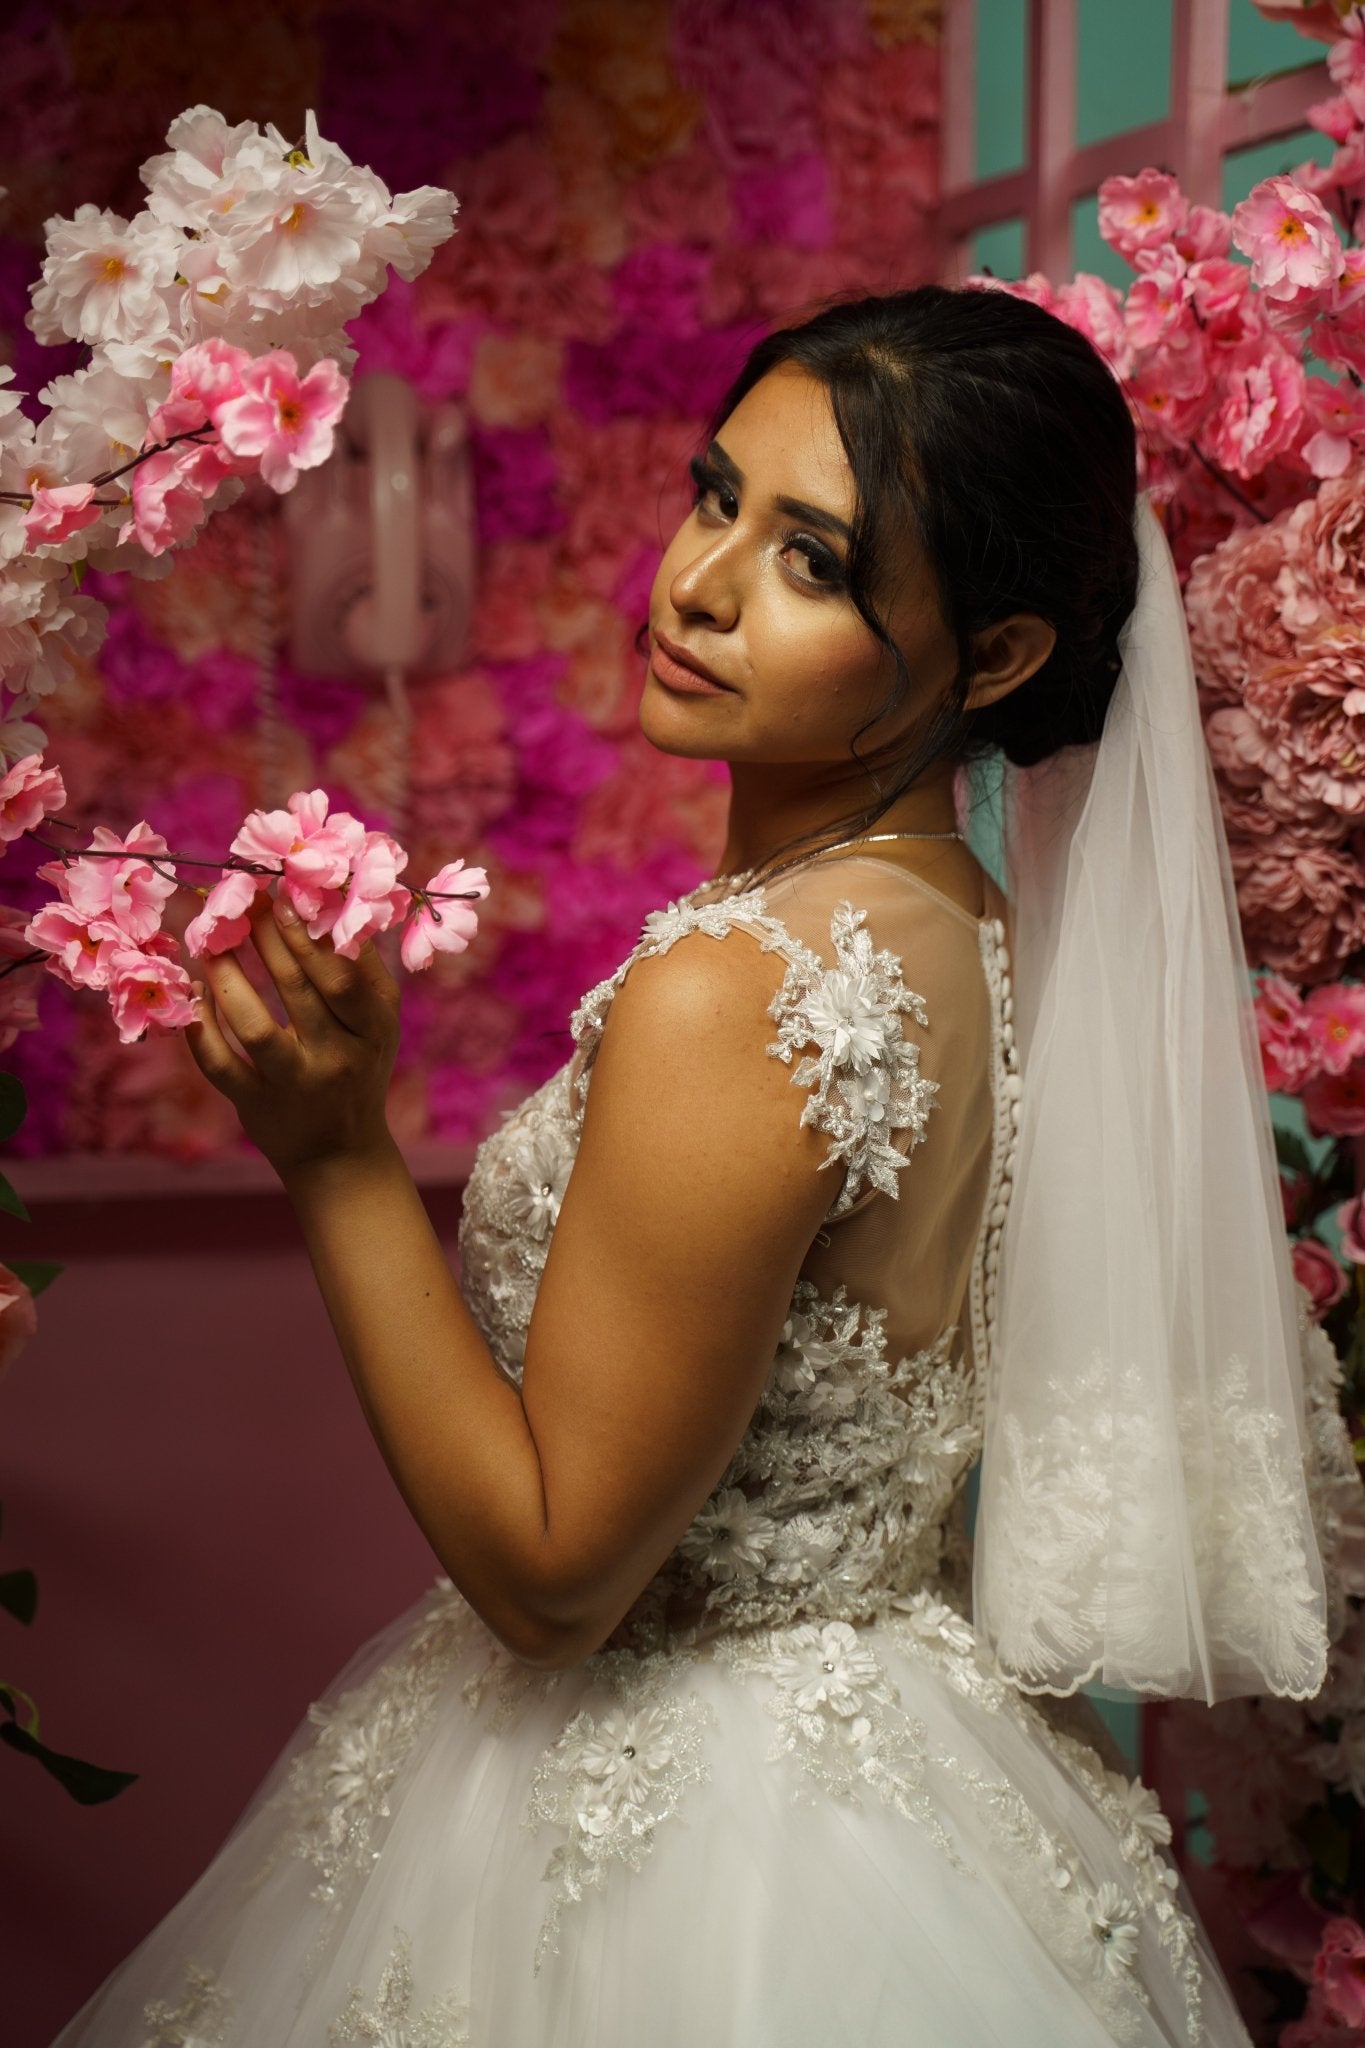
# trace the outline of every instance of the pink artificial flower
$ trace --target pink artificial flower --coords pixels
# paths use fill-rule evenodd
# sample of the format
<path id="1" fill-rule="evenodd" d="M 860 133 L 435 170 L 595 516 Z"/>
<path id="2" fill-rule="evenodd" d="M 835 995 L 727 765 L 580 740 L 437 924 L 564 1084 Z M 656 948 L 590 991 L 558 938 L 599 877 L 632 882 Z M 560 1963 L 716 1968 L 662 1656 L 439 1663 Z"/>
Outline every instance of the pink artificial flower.
<path id="1" fill-rule="evenodd" d="M 1310 1176 L 1300 1171 L 1292 1172 L 1281 1166 L 1278 1175 L 1282 1202 L 1283 1218 L 1286 1230 L 1293 1231 L 1298 1228 L 1303 1208 L 1313 1184 Z"/>
<path id="2" fill-rule="evenodd" d="M 122 1044 L 134 1043 L 153 1024 L 166 1029 L 175 1029 L 198 1020 L 198 1011 L 188 974 L 178 963 L 160 954 L 125 945 L 114 950 L 109 963 L 109 1000 Z"/>
<path id="3" fill-rule="evenodd" d="M 1232 238 L 1236 247 L 1251 259 L 1253 283 L 1271 298 L 1286 298 L 1303 289 L 1321 291 L 1331 286 L 1344 268 L 1344 252 L 1334 224 L 1322 203 L 1291 177 L 1277 176 L 1260 182 L 1232 212 Z"/>
<path id="4" fill-rule="evenodd" d="M 1338 477 L 1345 472 L 1355 452 L 1353 436 L 1365 437 L 1365 397 L 1348 383 L 1337 385 L 1322 377 L 1308 377 L 1305 384 L 1305 425 L 1311 425 L 1316 429 L 1301 445 L 1299 452 L 1317 478 Z"/>
<path id="5" fill-rule="evenodd" d="M 1365 1266 L 1365 1193 L 1359 1193 L 1338 1207 L 1334 1213 L 1341 1232 L 1341 1247 L 1344 1255 L 1357 1265 Z"/>
<path id="6" fill-rule="evenodd" d="M 67 795 L 59 769 L 45 767 L 41 753 L 32 753 L 16 761 L 0 779 L 0 843 L 7 844 L 38 827 L 44 818 L 60 811 L 67 803 Z"/>
<path id="7" fill-rule="evenodd" d="M 7 1267 L 0 1264 L 0 1380 L 4 1377 L 37 1328 L 37 1315 L 30 1288 Z"/>
<path id="8" fill-rule="evenodd" d="M 207 517 L 207 501 L 229 476 L 241 473 L 242 467 L 227 460 L 217 446 L 186 442 L 176 447 L 161 449 L 147 457 L 132 473 L 132 515 L 118 531 L 121 544 L 135 538 L 144 551 L 154 556 L 184 544 Z"/>
<path id="9" fill-rule="evenodd" d="M 1339 1076 L 1359 1059 L 1365 1058 L 1365 988 L 1357 984 L 1336 982 L 1317 986 L 1307 994 L 1304 1005 L 1315 1039 L 1321 1072 Z"/>
<path id="10" fill-rule="evenodd" d="M 1124 322 L 1128 341 L 1136 348 L 1153 348 L 1165 340 L 1181 324 L 1181 316 L 1192 295 L 1192 289 L 1186 282 L 1188 265 L 1166 244 L 1143 268 L 1142 274 L 1129 290 L 1124 306 Z"/>
<path id="11" fill-rule="evenodd" d="M 1304 1087 L 1302 1098 L 1306 1119 L 1314 1135 L 1365 1136 L 1365 1063 L 1358 1063 L 1341 1075 L 1320 1075 Z"/>
<path id="12" fill-rule="evenodd" d="M 1297 439 L 1304 400 L 1305 373 L 1299 360 L 1278 341 L 1268 336 L 1230 350 L 1220 367 L 1223 373 L 1223 399 L 1207 422 L 1206 452 L 1222 467 L 1244 478 L 1254 476 Z"/>
<path id="13" fill-rule="evenodd" d="M 1190 206 L 1184 220 L 1176 230 L 1172 238 L 1173 245 L 1179 255 L 1192 264 L 1227 257 L 1231 244 L 1232 223 L 1229 215 L 1205 205 L 1197 203 Z"/>
<path id="14" fill-rule="evenodd" d="M 1314 1978 L 1321 1985 L 1328 2010 L 1334 2019 L 1348 2027 L 1365 2027 L 1365 1932 L 1354 1919 L 1343 1916 L 1329 1920 L 1323 1932 L 1322 1943 L 1314 1963 Z"/>
<path id="15" fill-rule="evenodd" d="M 1222 256 L 1211 256 L 1188 264 L 1185 280 L 1191 305 L 1207 336 L 1215 341 L 1232 345 L 1253 338 L 1260 330 L 1260 315 L 1251 287 L 1250 273 L 1246 265 Z"/>
<path id="16" fill-rule="evenodd" d="M 94 502 L 96 488 L 94 484 L 39 487 L 35 492 L 32 505 L 23 517 L 27 546 L 31 549 L 45 545 L 58 545 L 73 534 L 96 522 L 102 515 L 104 507 Z"/>
<path id="17" fill-rule="evenodd" d="M 396 880 L 409 856 L 386 832 L 366 832 L 364 847 L 350 877 L 344 897 L 338 904 L 325 903 L 319 916 L 310 921 L 307 928 L 313 938 L 329 935 L 338 955 L 355 960 L 364 942 L 405 916 L 411 904 L 411 893 Z"/>
<path id="18" fill-rule="evenodd" d="M 234 456 L 258 459 L 262 478 L 279 493 L 292 489 L 301 470 L 322 464 L 332 451 L 335 425 L 343 412 L 348 392 L 347 380 L 334 361 L 324 357 L 300 379 L 293 356 L 281 349 L 254 360 L 242 372 L 242 394 L 223 403 L 216 414 L 223 443 Z"/>
<path id="19" fill-rule="evenodd" d="M 58 902 L 45 905 L 26 924 L 24 935 L 29 945 L 47 954 L 46 968 L 69 986 L 102 989 L 108 986 L 112 953 L 129 945 L 129 935 L 109 915 L 87 916 L 68 903 Z"/>
<path id="20" fill-rule="evenodd" d="M 230 845 L 233 855 L 282 875 L 284 888 L 296 912 L 307 921 L 320 918 L 326 898 L 345 890 L 352 868 L 364 849 L 365 829 L 349 812 L 330 813 L 325 790 L 292 793 L 284 810 L 251 812 Z"/>
<path id="21" fill-rule="evenodd" d="M 488 896 L 490 887 L 484 868 L 465 869 L 462 859 L 442 867 L 418 894 L 419 907 L 406 926 L 401 941 L 401 963 L 411 973 L 426 969 L 437 951 L 459 952 L 465 950 L 477 930 L 478 916 L 472 901 L 449 900 L 432 903 L 430 897 L 474 891 L 481 901 Z"/>
<path id="22" fill-rule="evenodd" d="M 1295 1277 L 1307 1290 L 1310 1297 L 1309 1315 L 1316 1322 L 1347 1293 L 1348 1281 L 1345 1272 L 1327 1247 L 1316 1238 L 1301 1237 L 1294 1240 L 1291 1247 L 1291 1260 Z"/>
<path id="23" fill-rule="evenodd" d="M 1207 411 L 1213 387 L 1212 373 L 1191 315 L 1188 327 L 1182 322 L 1165 341 L 1140 361 L 1129 382 L 1129 394 L 1147 425 L 1162 442 L 1183 446 L 1198 428 Z M 1173 337 L 1179 346 L 1170 345 Z"/>
<path id="24" fill-rule="evenodd" d="M 1188 215 L 1188 202 L 1174 177 L 1150 167 L 1133 177 L 1115 176 L 1102 181 L 1098 191 L 1100 236 L 1130 264 L 1141 253 L 1171 242 Z"/>
<path id="25" fill-rule="evenodd" d="M 184 930 L 184 945 L 191 956 L 213 955 L 231 950 L 244 942 L 252 928 L 248 911 L 258 892 L 269 887 L 269 877 L 253 875 L 242 869 L 228 869 L 207 893 L 203 908 Z"/>
<path id="26" fill-rule="evenodd" d="M 65 863 L 46 863 L 37 873 L 58 886 L 63 901 L 72 905 L 85 918 L 109 917 L 134 945 L 145 945 L 159 929 L 165 904 L 178 885 L 171 873 L 153 868 L 150 861 L 167 857 L 169 850 L 164 839 L 141 820 L 124 839 L 103 826 L 95 826 L 87 854 Z M 131 857 L 121 860 L 110 857 L 122 853 Z"/>
<path id="27" fill-rule="evenodd" d="M 24 912 L 0 905 L 0 1051 L 6 1050 L 20 1033 L 38 1027 L 38 974 L 16 966 L 34 951 L 25 935 L 28 921 Z"/>
<path id="28" fill-rule="evenodd" d="M 217 425 L 220 408 L 245 393 L 244 373 L 253 360 L 249 352 L 215 336 L 184 350 L 171 366 L 170 400 L 149 422 L 149 437 L 155 440 L 167 438 L 168 415 L 174 419 L 169 432 L 188 431 L 192 422 L 178 413 L 170 416 L 170 407 L 188 408 L 198 415 L 198 422 Z"/>
<path id="29" fill-rule="evenodd" d="M 1306 1005 L 1292 984 L 1277 974 L 1267 973 L 1261 978 L 1254 1005 L 1266 1085 L 1270 1091 L 1295 1094 L 1321 1070 L 1320 1037 Z"/>

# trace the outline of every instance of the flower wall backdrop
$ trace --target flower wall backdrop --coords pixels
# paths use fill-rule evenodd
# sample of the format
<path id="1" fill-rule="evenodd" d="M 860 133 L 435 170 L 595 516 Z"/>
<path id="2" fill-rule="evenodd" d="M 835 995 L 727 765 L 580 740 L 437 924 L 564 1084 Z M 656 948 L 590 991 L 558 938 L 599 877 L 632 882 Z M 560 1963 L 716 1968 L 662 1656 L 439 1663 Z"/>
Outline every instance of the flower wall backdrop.
<path id="1" fill-rule="evenodd" d="M 168 5 L 73 3 L 21 8 L 0 29 L 0 71 L 29 112 L 0 156 L 0 355 L 30 393 L 79 362 L 79 351 L 38 347 L 23 324 L 47 218 L 89 199 L 128 212 L 140 202 L 138 170 L 180 108 L 200 100 L 295 133 L 311 103 L 325 132 L 393 185 L 448 184 L 461 198 L 460 230 L 414 286 L 397 284 L 350 329 L 365 369 L 397 370 L 428 400 L 457 399 L 469 409 L 477 521 L 477 595 L 469 649 L 459 671 L 414 682 L 405 841 L 422 873 L 458 851 L 494 882 L 477 949 L 439 960 L 420 988 L 409 984 L 392 1119 L 401 1136 L 468 1143 L 564 1058 L 571 1007 L 631 946 L 645 912 L 697 881 L 719 852 L 726 791 L 714 768 L 655 755 L 635 730 L 641 659 L 634 648 L 659 550 L 687 503 L 685 464 L 705 415 L 757 335 L 832 291 L 913 284 L 934 275 L 938 97 L 937 4 L 903 0 L 516 0 L 495 9 L 305 3 L 234 8 L 230 24 Z M 221 854 L 246 808 L 319 783 L 370 826 L 390 826 L 391 716 L 379 691 L 287 664 L 289 540 L 276 505 L 253 494 L 217 517 L 162 581 L 89 577 L 112 616 L 105 646 L 53 703 L 46 723 L 76 824 L 145 818 L 181 853 Z M 201 1082 L 177 1033 L 120 1047 L 100 1001 L 51 985 L 42 992 L 43 1030 L 23 1033 L 7 1056 L 35 1104 L 14 1149 L 212 1155 L 236 1143 L 231 1113 Z M 12 897 L 21 865 L 42 855 L 12 847 Z"/>

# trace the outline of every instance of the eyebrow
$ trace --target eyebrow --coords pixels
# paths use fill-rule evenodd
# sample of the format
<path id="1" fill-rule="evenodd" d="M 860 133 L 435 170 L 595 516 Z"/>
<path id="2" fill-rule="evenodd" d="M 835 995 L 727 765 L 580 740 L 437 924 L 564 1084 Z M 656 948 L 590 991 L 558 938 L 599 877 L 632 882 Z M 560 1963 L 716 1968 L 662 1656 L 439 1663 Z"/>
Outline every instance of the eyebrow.
<path id="1" fill-rule="evenodd" d="M 791 497 L 781 496 L 773 501 L 780 512 L 838 536 L 851 546 L 853 538 L 852 528 L 848 523 L 830 511 Z M 712 440 L 706 451 L 707 461 L 725 481 L 738 490 L 747 482 L 744 475 L 718 441 Z"/>

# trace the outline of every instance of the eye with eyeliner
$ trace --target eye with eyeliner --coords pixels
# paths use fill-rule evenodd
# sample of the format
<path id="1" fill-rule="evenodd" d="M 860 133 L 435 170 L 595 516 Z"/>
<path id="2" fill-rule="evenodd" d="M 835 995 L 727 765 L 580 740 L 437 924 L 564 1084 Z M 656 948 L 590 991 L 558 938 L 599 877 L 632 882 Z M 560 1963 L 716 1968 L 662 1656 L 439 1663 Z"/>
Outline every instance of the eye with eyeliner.
<path id="1" fill-rule="evenodd" d="M 788 529 L 781 534 L 782 553 L 793 550 L 805 556 L 812 574 L 796 579 L 811 588 L 824 592 L 844 589 L 847 580 L 844 565 L 838 556 L 814 535 L 799 529 Z M 732 486 L 719 472 L 699 457 L 693 457 L 688 466 L 694 492 L 694 509 L 701 510 L 706 499 L 714 496 L 720 516 L 728 520 L 738 512 L 738 500 Z"/>

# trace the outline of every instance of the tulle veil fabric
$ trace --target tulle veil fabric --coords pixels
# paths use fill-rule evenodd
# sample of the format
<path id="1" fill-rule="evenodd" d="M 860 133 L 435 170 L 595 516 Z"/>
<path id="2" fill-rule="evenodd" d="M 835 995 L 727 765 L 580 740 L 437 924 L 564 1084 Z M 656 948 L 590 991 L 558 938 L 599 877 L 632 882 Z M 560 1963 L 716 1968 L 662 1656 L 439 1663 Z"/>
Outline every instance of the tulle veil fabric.
<path id="1" fill-rule="evenodd" d="M 1232 869 L 1203 733 L 1178 576 L 1159 520 L 1144 494 L 1134 515 L 1142 559 L 1138 599 L 1120 640 L 1122 669 L 1100 741 L 999 777 L 998 814 L 1014 928 L 1013 1018 L 1022 1080 L 1013 1188 L 1000 1247 L 974 1570 L 974 1615 L 1004 1671 L 1025 1691 L 1117 1690 L 1215 1700 L 1246 1692 L 1311 1697 L 1325 1676 L 1325 1589 L 1304 1471 L 1308 1447 L 1296 1301 Z"/>

